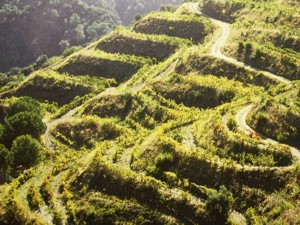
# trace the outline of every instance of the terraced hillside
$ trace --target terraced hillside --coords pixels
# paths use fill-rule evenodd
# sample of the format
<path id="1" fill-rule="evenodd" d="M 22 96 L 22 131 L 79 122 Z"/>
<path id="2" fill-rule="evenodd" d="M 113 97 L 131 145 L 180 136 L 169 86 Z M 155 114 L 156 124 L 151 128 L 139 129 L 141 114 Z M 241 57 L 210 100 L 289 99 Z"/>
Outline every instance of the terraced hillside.
<path id="1" fill-rule="evenodd" d="M 182 4 L 175 13 L 151 13 L 128 28 L 118 28 L 109 35 L 76 52 L 60 61 L 32 74 L 15 88 L 1 94 L 0 114 L 8 117 L 17 98 L 26 95 L 40 101 L 45 113 L 43 119 L 47 127 L 39 140 L 43 145 L 40 161 L 27 170 L 17 167 L 10 183 L 1 185 L 0 224 L 211 224 L 300 224 L 300 154 L 299 150 L 300 112 L 298 69 L 299 55 L 297 48 L 299 17 L 296 0 L 285 2 L 278 0 L 261 1 L 251 0 L 220 0 L 202 1 Z M 4 133 L 8 123 L 11 119 L 2 120 Z M 0 172 L 5 172 L 6 168 L 0 166 Z"/>

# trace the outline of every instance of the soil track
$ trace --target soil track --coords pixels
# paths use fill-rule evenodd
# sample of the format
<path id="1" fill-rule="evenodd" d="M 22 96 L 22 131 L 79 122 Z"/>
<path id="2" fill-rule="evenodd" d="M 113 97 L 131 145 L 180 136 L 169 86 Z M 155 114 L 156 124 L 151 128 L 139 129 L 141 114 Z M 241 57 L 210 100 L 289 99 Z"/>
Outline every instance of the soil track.
<path id="1" fill-rule="evenodd" d="M 211 50 L 211 54 L 228 62 L 230 62 L 243 67 L 252 72 L 259 72 L 263 74 L 265 76 L 283 83 L 290 83 L 291 81 L 281 76 L 271 73 L 267 71 L 264 71 L 246 64 L 235 59 L 227 56 L 222 53 L 221 50 L 223 48 L 227 41 L 230 33 L 230 24 L 216 19 L 204 14 L 200 11 L 198 7 L 198 3 L 187 3 L 188 7 L 189 7 L 190 11 L 196 14 L 204 16 L 208 18 L 221 29 L 221 34 L 212 46 L 210 52 Z"/>

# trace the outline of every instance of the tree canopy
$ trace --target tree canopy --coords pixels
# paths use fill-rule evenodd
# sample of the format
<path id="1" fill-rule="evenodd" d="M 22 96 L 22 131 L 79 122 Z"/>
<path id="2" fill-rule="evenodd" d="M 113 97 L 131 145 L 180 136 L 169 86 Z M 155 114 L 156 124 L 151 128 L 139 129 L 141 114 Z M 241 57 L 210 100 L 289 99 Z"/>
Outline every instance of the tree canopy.
<path id="1" fill-rule="evenodd" d="M 14 115 L 6 119 L 5 122 L 8 137 L 13 139 L 21 135 L 29 134 L 36 138 L 40 138 L 38 137 L 44 132 L 46 128 L 39 115 L 36 113 L 25 111 L 26 112 L 21 112 Z"/>
<path id="2" fill-rule="evenodd" d="M 22 166 L 24 170 L 32 166 L 39 161 L 40 155 L 42 148 L 42 147 L 38 141 L 30 136 L 31 135 L 23 135 L 18 137 L 13 141 L 13 143 L 11 149 L 11 151 L 13 155 L 13 168 L 15 169 L 21 166 Z"/>
<path id="3" fill-rule="evenodd" d="M 40 104 L 35 100 L 29 97 L 25 96 L 26 97 L 21 97 L 19 98 L 14 102 L 10 104 L 6 112 L 6 117 L 10 117 L 18 113 L 23 112 L 30 112 L 35 113 L 39 115 L 42 115 L 42 110 Z"/>
<path id="4" fill-rule="evenodd" d="M 0 144 L 0 170 L 3 170 L 5 172 L 6 170 L 9 166 L 11 164 L 12 158 L 11 152 L 7 149 L 4 145 Z"/>
<path id="5" fill-rule="evenodd" d="M 134 18 L 136 14 L 144 14 L 152 10 L 157 10 L 163 4 L 172 4 L 181 2 L 181 0 L 102 0 L 29 0 L 25 1 L 13 0 L 11 1 L 5 0 L 0 3 L 0 33 L 6 35 L 0 35 L 0 72 L 6 72 L 13 67 L 24 67 L 36 60 L 40 62 L 45 58 L 38 58 L 42 55 L 46 55 L 49 57 L 60 54 L 70 46 L 81 45 L 98 38 L 108 33 L 117 25 L 122 24 L 129 24 Z"/>

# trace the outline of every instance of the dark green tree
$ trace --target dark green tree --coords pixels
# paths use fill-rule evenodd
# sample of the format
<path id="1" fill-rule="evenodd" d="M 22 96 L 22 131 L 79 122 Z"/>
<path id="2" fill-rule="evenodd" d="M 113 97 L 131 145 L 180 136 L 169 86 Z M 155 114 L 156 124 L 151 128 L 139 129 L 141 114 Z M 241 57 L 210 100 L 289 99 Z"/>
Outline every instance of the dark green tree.
<path id="1" fill-rule="evenodd" d="M 13 129 L 13 134 L 17 135 L 17 136 L 25 134 L 29 134 L 36 138 L 40 138 L 39 137 L 45 130 L 45 125 L 42 121 L 40 115 L 37 114 L 37 113 L 25 111 L 26 112 L 21 112 L 14 115 L 6 119 L 6 123 L 9 127 Z"/>
<path id="2" fill-rule="evenodd" d="M 29 65 L 29 66 L 22 68 L 21 72 L 25 75 L 23 76 L 27 76 L 34 71 L 34 69 L 33 65 Z"/>
<path id="3" fill-rule="evenodd" d="M 12 75 L 16 75 L 21 74 L 21 68 L 17 67 L 12 67 L 7 74 L 11 76 Z"/>
<path id="4" fill-rule="evenodd" d="M 11 153 L 4 145 L 0 144 L 0 172 L 4 173 L 3 174 L 3 180 L 5 183 L 5 179 L 7 170 L 11 164 L 12 162 L 12 155 Z M 0 178 L 0 182 L 1 184 L 1 180 Z"/>
<path id="5" fill-rule="evenodd" d="M 7 84 L 9 79 L 7 74 L 5 73 L 0 73 L 0 87 L 1 87 Z"/>
<path id="6" fill-rule="evenodd" d="M 17 137 L 21 135 L 24 135 L 28 134 L 34 137 L 34 138 L 39 139 L 40 135 L 46 130 L 46 126 L 43 122 L 41 118 L 37 113 L 25 111 L 26 112 L 21 112 L 14 115 L 8 118 L 5 118 L 5 139 L 4 143 L 6 146 L 10 146 L 11 142 Z"/>
<path id="7" fill-rule="evenodd" d="M 225 186 L 221 186 L 219 192 L 211 192 L 208 196 L 206 207 L 207 211 L 208 211 L 209 217 L 212 221 L 210 222 L 213 224 L 217 224 L 221 225 L 226 224 L 229 214 L 230 211 L 232 207 L 234 200 L 231 192 L 227 190 Z"/>
<path id="8" fill-rule="evenodd" d="M 42 113 L 43 113 L 42 109 L 38 101 L 35 100 L 30 97 L 24 96 L 26 97 L 21 97 L 10 105 L 7 110 L 6 113 L 6 117 L 10 117 L 18 113 L 27 111 L 30 112 L 35 113 L 41 116 L 42 118 Z"/>
<path id="9" fill-rule="evenodd" d="M 34 69 L 40 69 L 42 66 L 48 59 L 47 55 L 42 55 L 38 57 L 33 65 Z"/>
<path id="10" fill-rule="evenodd" d="M 40 143 L 30 135 L 23 135 L 18 137 L 14 140 L 12 144 L 11 151 L 13 155 L 12 167 L 15 172 L 21 165 L 22 169 L 27 169 L 34 165 L 39 161 L 41 153 L 42 147 Z"/>
<path id="11" fill-rule="evenodd" d="M 62 51 L 63 50 L 64 51 L 70 47 L 70 44 L 68 40 L 61 40 L 59 43 L 59 45 Z"/>

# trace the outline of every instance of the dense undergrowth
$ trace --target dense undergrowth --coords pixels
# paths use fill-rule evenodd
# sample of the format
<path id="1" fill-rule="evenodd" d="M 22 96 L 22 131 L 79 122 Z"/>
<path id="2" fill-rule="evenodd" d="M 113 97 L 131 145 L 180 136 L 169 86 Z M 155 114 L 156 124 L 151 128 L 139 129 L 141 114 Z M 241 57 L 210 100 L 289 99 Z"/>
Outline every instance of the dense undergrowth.
<path id="1" fill-rule="evenodd" d="M 3 0 L 0 5 L 0 33 L 3 34 L 0 38 L 0 47 L 2 50 L 0 53 L 0 72 L 8 72 L 11 68 L 22 67 L 30 68 L 36 59 L 41 55 L 51 57 L 58 55 L 70 47 L 81 45 L 94 41 L 100 37 L 111 32 L 115 26 L 121 24 L 128 25 L 135 20 L 135 16 L 141 16 L 153 10 L 159 10 L 160 6 L 164 9 L 172 9 L 174 5 L 179 4 L 182 0 L 96 0 L 61 0 L 57 1 L 47 0 L 43 1 L 29 0 L 25 2 L 16 0 Z"/>

